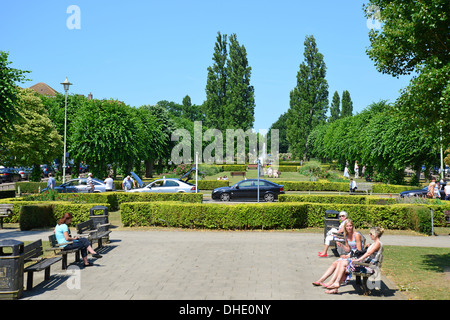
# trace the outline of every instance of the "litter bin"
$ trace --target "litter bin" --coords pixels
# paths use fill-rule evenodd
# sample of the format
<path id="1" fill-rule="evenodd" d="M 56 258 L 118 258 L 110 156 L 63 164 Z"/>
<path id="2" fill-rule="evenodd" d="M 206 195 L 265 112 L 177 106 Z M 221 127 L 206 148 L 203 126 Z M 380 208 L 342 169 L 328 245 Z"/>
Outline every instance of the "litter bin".
<path id="1" fill-rule="evenodd" d="M 24 243 L 16 240 L 0 240 L 0 300 L 7 300 L 20 299 L 23 292 L 23 282 L 24 264 L 23 260 L 24 248 Z"/>
<path id="2" fill-rule="evenodd" d="M 324 240 L 326 237 L 328 232 L 333 228 L 339 229 L 340 222 L 339 217 L 339 212 L 335 210 L 327 210 L 326 212 L 325 210 L 324 227 Z M 330 247 L 334 246 L 333 250 L 332 251 L 336 257 L 341 256 L 339 255 L 343 253 L 342 250 L 338 250 L 340 249 L 336 244 L 336 240 L 335 242 L 334 240 L 330 242 Z"/>
<path id="3" fill-rule="evenodd" d="M 93 220 L 94 224 L 94 226 L 97 226 L 99 224 L 105 224 L 109 223 L 108 215 L 108 208 L 105 206 L 95 206 L 90 209 L 90 219 Z M 95 212 L 97 211 L 102 211 L 102 213 L 100 214 L 96 214 Z"/>

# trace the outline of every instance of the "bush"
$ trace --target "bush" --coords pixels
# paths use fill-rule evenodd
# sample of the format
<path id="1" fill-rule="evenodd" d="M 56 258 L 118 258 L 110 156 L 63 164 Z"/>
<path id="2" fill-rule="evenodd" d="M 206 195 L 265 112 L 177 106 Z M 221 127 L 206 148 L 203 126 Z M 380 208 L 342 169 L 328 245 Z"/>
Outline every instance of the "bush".
<path id="1" fill-rule="evenodd" d="M 22 205 L 20 211 L 20 218 L 19 220 L 20 230 L 24 231 L 29 230 L 36 228 L 50 227 L 55 226 L 56 222 L 53 213 L 53 209 L 51 205 Z"/>
<path id="2" fill-rule="evenodd" d="M 126 226 L 164 226 L 169 225 L 173 227 L 217 229 L 273 229 L 319 227 L 324 227 L 324 215 L 326 210 L 346 211 L 354 222 L 357 228 L 365 227 L 378 226 L 388 229 L 410 229 L 414 224 L 415 216 L 411 214 L 411 205 L 406 204 L 384 205 L 311 203 L 291 202 L 252 204 L 200 204 L 169 202 L 133 202 L 121 204 L 122 223 Z M 445 206 L 433 206 L 435 223 L 443 223 L 444 211 L 449 209 L 450 205 Z M 420 230 L 424 221 L 419 219 L 417 225 Z"/>
<path id="3" fill-rule="evenodd" d="M 0 193 L 0 199 L 12 198 L 15 197 L 15 190 L 1 190 Z"/>

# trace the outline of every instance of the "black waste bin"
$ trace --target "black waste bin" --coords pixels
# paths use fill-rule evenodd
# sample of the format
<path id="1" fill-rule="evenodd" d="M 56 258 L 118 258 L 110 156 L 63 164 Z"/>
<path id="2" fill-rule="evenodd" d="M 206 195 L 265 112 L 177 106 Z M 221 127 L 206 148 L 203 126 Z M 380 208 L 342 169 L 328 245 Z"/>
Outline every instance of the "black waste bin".
<path id="1" fill-rule="evenodd" d="M 108 208 L 105 206 L 95 206 L 90 209 L 90 219 L 93 220 L 95 228 L 98 224 L 105 224 L 109 223 L 108 212 Z M 103 211 L 99 214 L 96 214 L 95 212 L 98 211 Z"/>
<path id="2" fill-rule="evenodd" d="M 7 300 L 20 299 L 23 293 L 23 276 L 24 264 L 23 260 L 24 248 L 24 243 L 16 240 L 0 240 L 0 300 Z"/>
<path id="3" fill-rule="evenodd" d="M 328 232 L 333 228 L 339 229 L 340 222 L 339 217 L 339 212 L 335 210 L 327 210 L 326 212 L 325 210 L 324 227 L 324 240 L 326 237 Z M 330 243 L 330 247 L 334 246 L 333 250 L 332 251 L 336 257 L 340 256 L 340 254 L 344 254 L 342 250 L 338 250 L 341 249 L 336 245 L 336 241 L 332 240 Z"/>

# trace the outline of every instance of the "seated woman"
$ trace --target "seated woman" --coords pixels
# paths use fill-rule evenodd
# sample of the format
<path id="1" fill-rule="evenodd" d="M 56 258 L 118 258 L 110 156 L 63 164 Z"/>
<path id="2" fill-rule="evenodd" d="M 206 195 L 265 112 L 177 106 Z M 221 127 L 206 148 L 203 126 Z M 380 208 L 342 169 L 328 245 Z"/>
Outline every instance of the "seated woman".
<path id="1" fill-rule="evenodd" d="M 85 266 L 92 266 L 92 264 L 88 262 L 87 258 L 88 252 L 92 254 L 93 257 L 97 258 L 101 258 L 102 256 L 94 251 L 88 239 L 84 238 L 76 237 L 71 237 L 69 234 L 69 226 L 73 218 L 72 213 L 65 213 L 58 223 L 55 228 L 55 235 L 58 242 L 64 250 L 81 249 L 81 255 L 83 259 Z M 64 244 L 68 242 L 73 242 L 65 245 Z"/>
<path id="2" fill-rule="evenodd" d="M 370 236 L 374 242 L 368 247 L 366 252 L 359 258 L 349 259 L 346 261 L 342 260 L 338 265 L 335 272 L 336 276 L 335 282 L 327 287 L 330 290 L 324 291 L 329 294 L 334 294 L 338 293 L 338 289 L 341 283 L 346 276 L 347 273 L 350 273 L 357 268 L 363 273 L 366 272 L 366 267 L 360 266 L 355 267 L 354 262 L 357 261 L 361 261 L 367 263 L 374 263 L 377 254 L 382 248 L 382 244 L 380 238 L 384 232 L 384 228 L 374 227 L 370 229 L 369 237 Z"/>
<path id="3" fill-rule="evenodd" d="M 330 245 L 331 241 L 345 241 L 340 238 L 335 236 L 336 233 L 344 233 L 344 224 L 348 217 L 348 215 L 345 211 L 341 211 L 339 214 L 339 218 L 341 219 L 341 222 L 338 229 L 334 228 L 330 229 L 327 233 L 327 235 L 325 239 L 325 244 L 324 249 L 323 251 L 318 253 L 319 258 L 320 257 L 327 257 L 327 252 Z"/>
<path id="4" fill-rule="evenodd" d="M 327 287 L 335 283 L 338 274 L 335 272 L 341 263 L 343 261 L 347 262 L 347 259 L 349 259 L 352 251 L 361 250 L 362 248 L 362 237 L 360 233 L 356 232 L 354 228 L 353 221 L 347 218 L 344 223 L 344 231 L 345 245 L 338 242 L 337 245 L 344 248 L 346 252 L 349 252 L 349 254 L 344 256 L 333 262 L 333 263 L 325 272 L 320 279 L 313 283 L 313 285 L 318 286 L 322 286 Z M 328 284 L 323 282 L 331 276 L 332 274 L 333 276 Z"/>

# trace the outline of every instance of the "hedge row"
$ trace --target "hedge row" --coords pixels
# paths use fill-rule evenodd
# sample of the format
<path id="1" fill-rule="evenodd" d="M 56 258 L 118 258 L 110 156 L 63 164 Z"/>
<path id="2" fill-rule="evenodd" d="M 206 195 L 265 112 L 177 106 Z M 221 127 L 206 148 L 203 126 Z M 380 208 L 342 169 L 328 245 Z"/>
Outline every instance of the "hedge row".
<path id="1" fill-rule="evenodd" d="M 93 203 L 106 203 L 110 206 L 111 210 L 117 210 L 120 204 L 126 202 L 135 202 L 142 201 L 140 202 L 155 201 L 174 201 L 198 203 L 202 203 L 203 197 L 202 193 L 141 193 L 119 192 L 107 192 L 103 193 L 62 193 L 56 194 L 56 201 L 68 201 L 74 203 L 90 204 Z M 40 200 L 46 201 L 45 197 L 41 199 L 42 195 L 29 195 L 15 201 L 36 201 Z"/>
<path id="2" fill-rule="evenodd" d="M 196 204 L 165 202 L 133 202 L 135 203 L 121 203 L 121 215 L 123 226 L 164 226 L 169 225 L 174 227 L 191 228 L 222 229 L 279 229 L 290 228 L 323 227 L 324 223 L 324 214 L 326 210 L 346 211 L 354 222 L 357 228 L 362 227 L 378 226 L 390 229 L 411 229 L 419 231 L 422 227 L 419 222 L 417 211 L 421 210 L 429 213 L 432 207 L 433 213 L 434 226 L 443 225 L 444 221 L 444 211 L 450 209 L 450 205 L 420 205 L 402 204 L 390 205 L 336 204 L 287 202 L 256 204 Z"/>
<path id="3" fill-rule="evenodd" d="M 85 221 L 89 219 L 90 210 L 93 206 L 100 205 L 110 208 L 109 204 L 103 202 L 97 203 L 73 203 L 65 201 L 41 202 L 43 201 L 14 201 L 14 199 L 4 199 L 1 203 L 8 203 L 13 204 L 13 212 L 12 216 L 4 219 L 4 223 L 19 223 L 21 218 L 20 219 L 20 214 L 23 206 L 50 206 L 52 209 L 52 213 L 51 218 L 52 224 L 49 226 L 54 226 L 54 222 L 55 222 L 62 217 L 64 213 L 68 212 L 72 213 L 74 217 L 72 223 L 72 224 L 76 224 Z"/>
<path id="4" fill-rule="evenodd" d="M 314 182 L 310 181 L 287 181 L 277 180 L 277 184 L 284 185 L 285 191 L 332 191 L 349 192 L 349 183 L 343 182 L 339 182 L 317 181 Z M 417 189 L 417 187 L 396 185 L 379 184 L 373 183 L 373 193 L 389 193 L 394 194 L 399 193 L 406 190 L 410 190 Z"/>
<path id="5" fill-rule="evenodd" d="M 394 198 L 383 198 L 376 196 L 371 196 L 357 195 L 359 196 L 351 195 L 328 195 L 306 194 L 282 194 L 278 196 L 279 202 L 301 202 L 324 203 L 353 204 L 362 204 L 385 205 L 396 204 L 397 200 Z"/>

